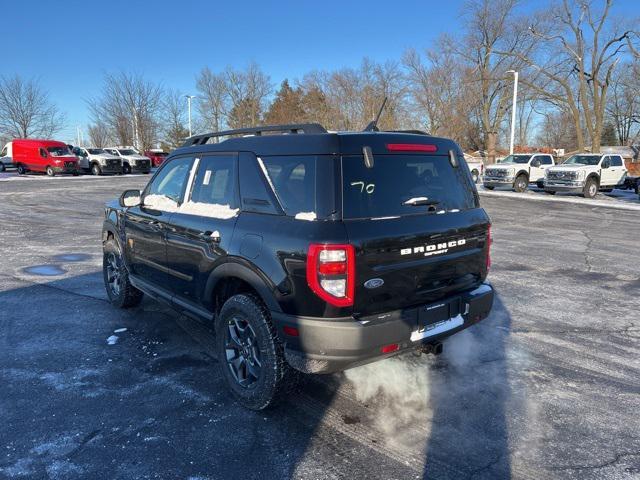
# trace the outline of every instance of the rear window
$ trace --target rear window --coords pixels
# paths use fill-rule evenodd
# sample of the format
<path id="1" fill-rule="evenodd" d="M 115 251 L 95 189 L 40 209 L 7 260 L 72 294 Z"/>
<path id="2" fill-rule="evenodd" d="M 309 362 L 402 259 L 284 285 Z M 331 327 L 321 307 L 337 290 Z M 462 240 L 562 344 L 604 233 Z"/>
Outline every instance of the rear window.
<path id="1" fill-rule="evenodd" d="M 271 156 L 259 158 L 258 161 L 265 170 L 269 180 L 286 214 L 290 215 L 307 214 L 311 216 L 315 215 L 316 210 L 315 199 L 316 188 L 315 190 L 316 156 Z"/>
<path id="2" fill-rule="evenodd" d="M 342 160 L 343 182 L 343 218 L 367 218 L 390 217 L 426 213 L 431 209 L 437 211 L 465 210 L 477 207 L 474 191 L 466 169 L 461 166 L 457 168 L 452 167 L 447 156 L 397 155 L 374 155 L 374 168 L 366 168 L 362 156 L 345 156 Z M 409 205 L 404 203 L 413 199 L 417 203 L 421 203 L 419 199 L 435 203 L 432 207 L 428 205 Z"/>

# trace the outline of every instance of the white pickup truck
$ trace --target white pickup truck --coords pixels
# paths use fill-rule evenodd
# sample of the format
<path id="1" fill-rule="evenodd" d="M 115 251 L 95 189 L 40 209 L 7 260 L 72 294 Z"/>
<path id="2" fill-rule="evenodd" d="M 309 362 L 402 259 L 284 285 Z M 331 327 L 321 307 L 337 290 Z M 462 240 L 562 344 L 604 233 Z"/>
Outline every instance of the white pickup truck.
<path id="1" fill-rule="evenodd" d="M 555 165 L 554 157 L 548 154 L 536 153 L 530 154 L 515 154 L 507 156 L 500 164 L 488 166 L 485 170 L 483 183 L 485 188 L 492 190 L 496 187 L 501 186 L 510 186 L 515 192 L 524 192 L 530 183 L 534 183 L 541 189 L 544 185 L 545 171 Z"/>
<path id="2" fill-rule="evenodd" d="M 108 173 L 118 174 L 122 174 L 122 160 L 117 156 L 111 154 L 100 148 L 93 148 L 75 147 L 73 150 L 74 155 L 78 158 L 78 165 L 85 171 L 89 171 L 94 175 L 100 175 Z"/>
<path id="3" fill-rule="evenodd" d="M 621 155 L 597 154 L 577 154 L 572 156 L 563 163 L 547 170 L 544 182 L 544 189 L 546 193 L 566 192 L 581 193 L 586 198 L 594 198 L 599 191 L 608 192 L 619 186 L 623 185 L 628 172 Z"/>
<path id="4" fill-rule="evenodd" d="M 151 167 L 152 169 L 151 161 L 148 157 L 141 155 L 134 147 L 123 147 L 119 146 L 117 147 L 104 148 L 108 153 L 119 157 L 122 161 L 122 169 L 124 174 L 128 174 L 134 172 L 138 172 L 146 174 L 150 173 Z"/>

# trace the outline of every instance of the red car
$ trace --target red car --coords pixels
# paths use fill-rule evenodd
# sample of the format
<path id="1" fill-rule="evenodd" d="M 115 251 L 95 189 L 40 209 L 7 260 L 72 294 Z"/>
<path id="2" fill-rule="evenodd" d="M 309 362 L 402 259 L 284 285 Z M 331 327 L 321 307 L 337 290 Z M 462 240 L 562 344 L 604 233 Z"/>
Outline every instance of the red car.
<path id="1" fill-rule="evenodd" d="M 12 156 L 14 165 L 16 166 L 19 174 L 24 174 L 29 171 L 45 173 L 51 177 L 59 173 L 70 173 L 74 175 L 78 175 L 78 159 L 69 149 L 66 143 L 52 140 L 21 139 L 11 141 Z"/>
<path id="2" fill-rule="evenodd" d="M 159 149 L 152 149 L 144 152 L 145 156 L 151 159 L 152 165 L 154 167 L 159 167 L 167 157 L 169 154 Z"/>

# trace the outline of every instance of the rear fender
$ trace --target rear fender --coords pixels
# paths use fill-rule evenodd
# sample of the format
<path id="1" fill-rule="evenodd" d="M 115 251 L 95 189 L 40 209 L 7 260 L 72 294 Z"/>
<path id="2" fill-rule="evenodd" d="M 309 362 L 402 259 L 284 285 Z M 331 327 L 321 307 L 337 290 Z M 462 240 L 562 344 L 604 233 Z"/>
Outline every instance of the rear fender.
<path id="1" fill-rule="evenodd" d="M 213 293 L 219 281 L 229 277 L 238 279 L 247 283 L 258 293 L 265 304 L 271 310 L 277 312 L 282 312 L 281 308 L 274 294 L 274 288 L 266 275 L 261 271 L 238 262 L 230 261 L 222 264 L 213 270 L 208 279 L 204 293 L 204 299 L 209 303 L 205 306 L 213 311 L 216 307 L 213 304 Z"/>

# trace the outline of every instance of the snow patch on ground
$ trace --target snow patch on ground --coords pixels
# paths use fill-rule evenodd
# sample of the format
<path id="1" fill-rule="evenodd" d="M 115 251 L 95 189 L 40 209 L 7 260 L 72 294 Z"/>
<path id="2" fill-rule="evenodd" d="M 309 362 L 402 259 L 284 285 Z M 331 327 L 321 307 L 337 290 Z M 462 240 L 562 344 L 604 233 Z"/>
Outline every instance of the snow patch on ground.
<path id="1" fill-rule="evenodd" d="M 622 210 L 640 211 L 640 202 L 637 195 L 631 191 L 624 191 L 616 190 L 609 194 L 598 194 L 597 199 L 588 199 L 580 197 L 576 195 L 563 194 L 549 195 L 541 191 L 537 191 L 529 190 L 524 193 L 519 193 L 503 190 L 487 190 L 478 184 L 477 189 L 479 194 L 485 196 L 501 197 L 537 201 L 575 204 L 593 207 L 603 207 Z"/>
<path id="2" fill-rule="evenodd" d="M 110 345 L 115 345 L 117 342 L 119 337 L 115 335 L 111 335 L 111 336 L 107 338 L 107 344 Z"/>
<path id="3" fill-rule="evenodd" d="M 114 333 L 122 333 L 127 331 L 127 328 L 119 328 L 115 330 L 114 329 Z"/>
<path id="4" fill-rule="evenodd" d="M 317 217 L 315 212 L 300 212 L 296 214 L 294 218 L 300 220 L 311 221 L 316 220 Z"/>

